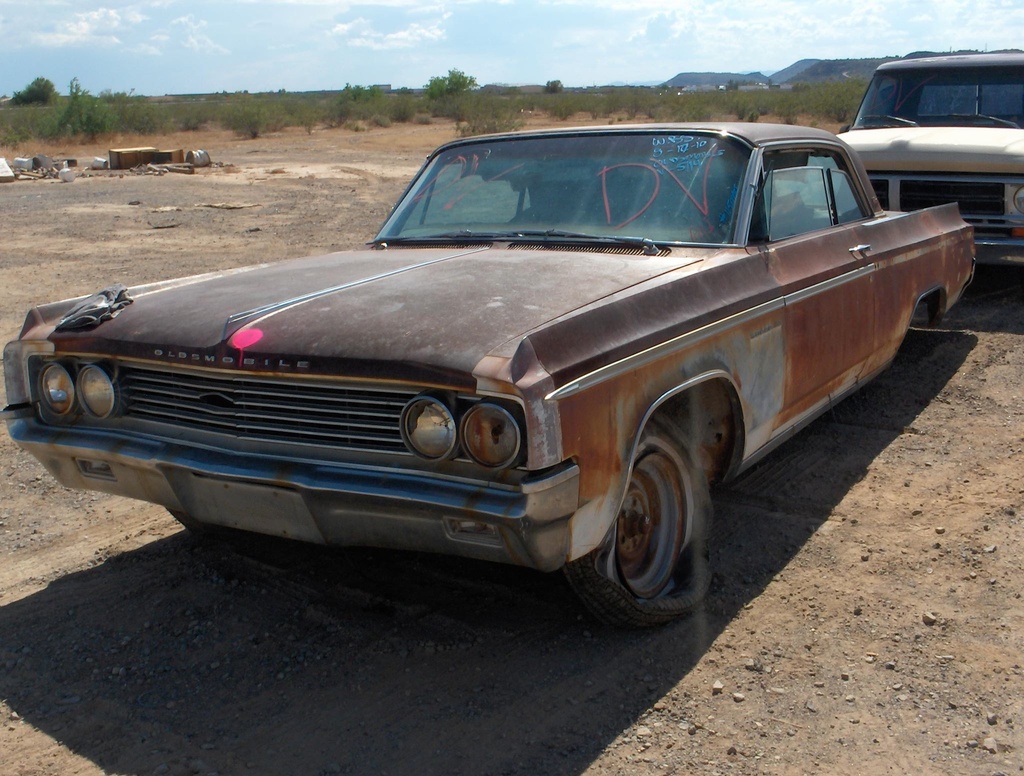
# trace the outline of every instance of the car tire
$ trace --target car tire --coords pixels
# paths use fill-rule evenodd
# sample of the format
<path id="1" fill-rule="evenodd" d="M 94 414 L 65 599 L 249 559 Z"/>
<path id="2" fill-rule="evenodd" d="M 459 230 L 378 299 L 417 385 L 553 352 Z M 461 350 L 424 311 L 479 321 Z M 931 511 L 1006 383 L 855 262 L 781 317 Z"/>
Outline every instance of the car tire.
<path id="1" fill-rule="evenodd" d="M 643 627 L 663 624 L 693 611 L 703 601 L 711 581 L 708 541 L 712 511 L 707 479 L 689 445 L 680 443 L 681 435 L 665 422 L 653 421 L 645 429 L 634 453 L 629 481 L 621 508 L 605 543 L 593 552 L 566 565 L 563 569 L 573 590 L 591 612 L 604 623 L 625 627 Z"/>

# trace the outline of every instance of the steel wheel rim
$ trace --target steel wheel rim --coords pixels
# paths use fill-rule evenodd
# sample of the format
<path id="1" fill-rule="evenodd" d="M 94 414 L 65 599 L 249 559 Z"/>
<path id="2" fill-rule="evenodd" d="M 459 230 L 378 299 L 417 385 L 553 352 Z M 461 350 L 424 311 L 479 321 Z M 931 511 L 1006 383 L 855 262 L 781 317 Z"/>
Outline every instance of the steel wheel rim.
<path id="1" fill-rule="evenodd" d="M 617 519 L 616 542 L 616 559 L 623 584 L 638 598 L 653 598 L 662 593 L 672 580 L 686 531 L 687 504 L 686 493 L 676 460 L 664 450 L 655 448 L 635 461 L 625 498 Z"/>

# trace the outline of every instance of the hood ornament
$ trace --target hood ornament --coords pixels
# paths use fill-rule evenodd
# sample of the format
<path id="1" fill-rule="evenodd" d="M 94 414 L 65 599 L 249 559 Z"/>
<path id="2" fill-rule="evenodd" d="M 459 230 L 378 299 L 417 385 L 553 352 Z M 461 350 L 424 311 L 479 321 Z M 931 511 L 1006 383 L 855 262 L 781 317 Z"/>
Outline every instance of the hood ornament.
<path id="1" fill-rule="evenodd" d="M 129 295 L 127 287 L 121 284 L 114 284 L 84 299 L 72 308 L 55 327 L 55 331 L 62 331 L 83 329 L 97 325 L 116 316 L 125 307 L 133 302 L 133 298 Z"/>

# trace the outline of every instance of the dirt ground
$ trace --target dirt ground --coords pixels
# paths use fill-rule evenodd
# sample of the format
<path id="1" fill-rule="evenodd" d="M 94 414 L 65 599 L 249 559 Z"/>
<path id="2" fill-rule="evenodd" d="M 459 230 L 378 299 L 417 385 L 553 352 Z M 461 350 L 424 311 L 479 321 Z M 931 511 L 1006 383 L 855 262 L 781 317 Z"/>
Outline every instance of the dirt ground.
<path id="1" fill-rule="evenodd" d="M 583 612 L 559 575 L 409 553 L 334 551 L 256 539 L 237 543 L 196 541 L 158 507 L 101 495 L 64 490 L 0 432 L 0 774 L 691 774 L 1007 774 L 1024 772 L 1024 613 L 1021 541 L 1024 536 L 1024 304 L 1015 274 L 985 270 L 939 330 L 911 330 L 892 369 L 765 460 L 741 481 L 715 492 L 714 587 L 703 612 L 669 627 L 634 633 L 603 628 Z M 189 175 L 88 174 L 73 182 L 18 182 L 0 187 L 0 334 L 11 340 L 31 304 L 92 292 L 114 281 L 130 284 L 356 246 L 370 238 L 429 149 L 456 134 L 450 125 L 426 125 L 365 131 L 290 132 L 249 141 L 218 133 L 161 138 L 117 138 L 95 147 L 0 149 L 8 157 L 42 152 L 85 159 L 127 144 L 207 150 L 217 166 Z"/>

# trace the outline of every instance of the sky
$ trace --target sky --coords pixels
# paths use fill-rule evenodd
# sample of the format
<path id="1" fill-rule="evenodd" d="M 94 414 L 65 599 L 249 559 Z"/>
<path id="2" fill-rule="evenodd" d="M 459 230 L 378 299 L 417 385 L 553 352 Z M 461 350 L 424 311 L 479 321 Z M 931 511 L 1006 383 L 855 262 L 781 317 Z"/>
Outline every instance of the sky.
<path id="1" fill-rule="evenodd" d="M 1024 46 L 1024 3 L 1019 0 L 763 0 L 758 2 L 723 0 L 519 0 L 481 1 L 391 0 L 351 3 L 322 0 L 142 0 L 138 2 L 62 0 L 0 1 L 0 95 L 11 95 L 39 77 L 48 78 L 65 95 L 73 77 L 93 95 L 106 91 L 152 96 L 189 93 L 332 90 L 351 84 L 417 88 L 455 68 L 485 84 L 541 84 L 558 79 L 566 86 L 662 83 L 680 72 L 776 72 L 799 60 L 892 57 L 916 51 L 991 50 Z"/>

